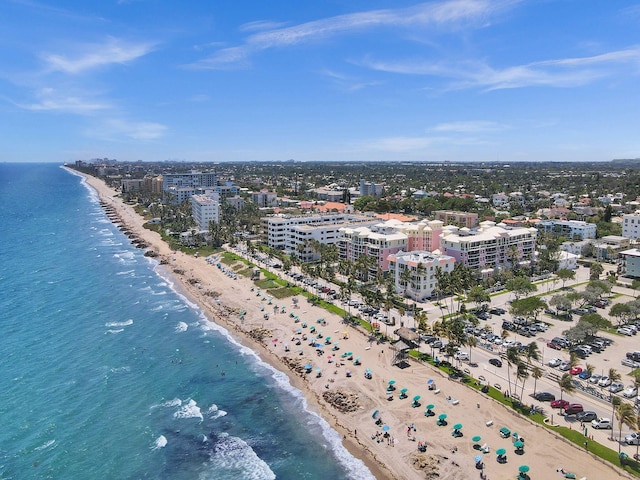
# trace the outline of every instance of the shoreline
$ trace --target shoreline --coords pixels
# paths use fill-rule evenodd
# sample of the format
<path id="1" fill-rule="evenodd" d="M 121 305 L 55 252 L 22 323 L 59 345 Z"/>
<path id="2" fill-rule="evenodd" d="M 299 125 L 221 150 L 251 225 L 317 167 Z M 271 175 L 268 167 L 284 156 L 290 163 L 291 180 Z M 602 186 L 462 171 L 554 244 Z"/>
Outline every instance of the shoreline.
<path id="1" fill-rule="evenodd" d="M 101 180 L 64 167 L 73 174 L 81 176 L 97 195 L 102 205 L 112 205 L 119 220 L 109 219 L 128 229 L 162 260 L 157 268 L 163 268 L 179 292 L 200 308 L 207 320 L 225 328 L 240 345 L 250 349 L 264 362 L 288 377 L 290 384 L 305 396 L 308 410 L 324 419 L 343 438 L 342 443 L 352 456 L 362 461 L 376 478 L 384 480 L 437 478 L 444 479 L 474 478 L 479 475 L 472 458 L 479 453 L 472 447 L 471 436 L 481 435 L 493 452 L 499 447 L 510 447 L 509 439 L 500 439 L 497 430 L 505 424 L 527 438 L 527 452 L 521 459 L 509 451 L 509 465 L 497 465 L 494 452 L 484 456 L 487 479 L 515 478 L 520 463 L 530 464 L 532 478 L 550 478 L 560 466 L 582 477 L 596 478 L 631 477 L 621 470 L 592 457 L 555 434 L 517 415 L 502 405 L 474 392 L 460 383 L 451 381 L 433 368 L 410 359 L 408 368 L 400 369 L 392 365 L 393 354 L 388 343 L 380 345 L 369 344 L 359 330 L 342 325 L 340 317 L 305 303 L 294 311 L 310 324 L 318 317 L 324 317 L 328 323 L 326 336 L 340 337 L 340 348 L 316 357 L 314 350 L 304 342 L 288 351 L 283 348 L 286 342 L 292 342 L 301 328 L 288 315 L 293 312 L 290 298 L 278 300 L 287 314 L 275 313 L 266 321 L 261 317 L 266 301 L 252 291 L 253 282 L 239 275 L 234 281 L 204 259 L 171 251 L 160 235 L 143 227 L 144 220 Z M 464 423 L 465 438 L 452 438 L 449 427 L 435 427 L 435 420 L 423 416 L 423 408 L 411 408 L 411 397 L 420 393 L 422 405 L 433 403 L 438 414 L 447 413 L 451 424 Z M 353 411 L 339 411 L 324 395 L 343 392 L 356 397 Z M 395 440 L 391 445 L 375 435 L 381 429 L 374 424 L 371 413 L 379 409 Z M 387 401 L 385 391 L 390 379 L 397 380 L 398 389 L 408 388 L 410 399 Z M 350 349 L 362 358 L 362 366 L 352 366 L 338 355 Z M 322 377 L 301 372 L 300 367 L 306 362 L 322 369 Z M 435 394 L 426 389 L 426 380 L 430 378 L 436 380 L 441 393 Z M 261 341 L 251 335 L 265 327 L 271 337 Z M 418 454 L 416 437 L 429 445 L 426 453 Z M 365 380 L 361 374 L 366 367 L 374 371 L 373 380 Z M 240 321 L 237 312 L 245 310 L 247 319 Z M 336 358 L 330 363 L 325 359 L 330 352 Z M 406 434 L 407 425 L 415 425 L 416 429 Z M 353 370 L 355 375 L 343 375 L 347 368 Z M 448 401 L 448 397 L 457 399 L 458 404 Z M 344 340 L 339 331 L 348 331 Z M 213 290 L 220 302 L 214 302 Z"/>

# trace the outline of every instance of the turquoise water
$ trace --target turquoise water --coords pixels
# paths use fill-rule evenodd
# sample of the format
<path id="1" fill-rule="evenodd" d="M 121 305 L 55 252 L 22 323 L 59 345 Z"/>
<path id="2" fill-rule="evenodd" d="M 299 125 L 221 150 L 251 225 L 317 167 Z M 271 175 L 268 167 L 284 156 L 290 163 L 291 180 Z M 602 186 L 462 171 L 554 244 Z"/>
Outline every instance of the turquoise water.
<path id="1" fill-rule="evenodd" d="M 175 292 L 154 261 L 146 258 L 107 220 L 94 195 L 79 178 L 54 165 L 0 164 L 0 352 L 0 419 L 0 479 L 315 479 L 373 479 L 364 465 L 341 447 L 339 435 L 306 409 L 301 393 L 291 388 L 286 377 L 263 363 L 250 351 L 234 342 L 225 331 L 204 321 L 201 311 Z"/>

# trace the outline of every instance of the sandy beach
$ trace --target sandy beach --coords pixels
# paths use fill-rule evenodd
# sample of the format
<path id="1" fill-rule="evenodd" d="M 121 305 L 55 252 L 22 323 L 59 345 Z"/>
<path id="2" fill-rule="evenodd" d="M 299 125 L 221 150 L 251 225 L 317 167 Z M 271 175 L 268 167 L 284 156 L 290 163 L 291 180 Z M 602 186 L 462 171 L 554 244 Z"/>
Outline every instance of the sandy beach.
<path id="1" fill-rule="evenodd" d="M 557 469 L 575 473 L 577 479 L 633 478 L 621 470 L 602 461 L 544 428 L 516 415 L 513 411 L 460 383 L 450 380 L 436 369 L 410 359 L 408 368 L 392 366 L 394 353 L 388 344 L 371 343 L 364 331 L 343 324 L 341 318 L 308 303 L 301 296 L 296 306 L 291 298 L 271 299 L 257 289 L 251 280 L 241 275 L 234 279 L 208 260 L 171 251 L 156 233 L 143 228 L 144 219 L 116 196 L 116 192 L 94 177 L 86 177 L 87 183 L 97 191 L 101 201 L 110 205 L 124 225 L 158 254 L 158 258 L 183 291 L 203 309 L 209 319 L 229 329 L 238 340 L 258 353 L 262 359 L 288 374 L 292 383 L 307 396 L 310 406 L 343 435 L 345 445 L 354 456 L 363 460 L 377 479 L 460 479 L 481 478 L 473 457 L 482 456 L 486 478 L 493 480 L 517 478 L 519 465 L 528 465 L 530 479 L 565 478 Z M 525 439 L 524 452 L 517 453 L 512 438 L 501 438 L 500 427 L 507 427 Z M 507 463 L 496 462 L 496 449 L 506 449 Z M 395 380 L 392 400 L 388 400 L 387 389 L 390 380 Z M 453 427 L 460 423 L 462 436 L 453 436 Z M 425 416 L 425 406 L 433 404 L 433 416 Z M 446 413 L 446 425 L 437 425 L 438 417 Z M 481 453 L 477 446 L 486 444 L 490 452 Z M 364 378 L 366 369 L 372 370 L 371 379 Z M 437 387 L 431 390 L 427 386 L 430 379 Z M 425 444 L 426 452 L 420 452 L 418 447 Z M 407 398 L 400 398 L 403 388 Z"/>

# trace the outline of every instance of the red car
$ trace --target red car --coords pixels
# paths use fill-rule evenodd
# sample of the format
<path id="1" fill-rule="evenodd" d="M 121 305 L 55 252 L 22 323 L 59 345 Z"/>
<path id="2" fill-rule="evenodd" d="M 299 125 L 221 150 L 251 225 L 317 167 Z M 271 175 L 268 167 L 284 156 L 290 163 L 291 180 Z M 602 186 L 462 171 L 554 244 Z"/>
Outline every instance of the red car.
<path id="1" fill-rule="evenodd" d="M 550 404 L 552 408 L 556 408 L 565 409 L 568 405 L 569 407 L 569 403 L 567 400 L 561 399 L 563 400 L 558 399 L 551 402 Z"/>
<path id="2" fill-rule="evenodd" d="M 570 374 L 573 375 L 579 375 L 583 370 L 583 368 L 579 366 L 575 366 L 570 369 Z"/>
<path id="3" fill-rule="evenodd" d="M 547 345 L 547 347 L 557 350 L 561 350 L 562 348 L 560 345 L 554 342 L 548 342 Z"/>

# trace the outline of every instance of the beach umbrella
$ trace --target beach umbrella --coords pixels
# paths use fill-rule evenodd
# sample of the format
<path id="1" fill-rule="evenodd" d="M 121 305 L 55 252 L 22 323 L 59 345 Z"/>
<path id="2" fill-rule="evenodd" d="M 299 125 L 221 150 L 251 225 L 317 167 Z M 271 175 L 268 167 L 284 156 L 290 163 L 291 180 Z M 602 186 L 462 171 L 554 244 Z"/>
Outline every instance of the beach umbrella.
<path id="1" fill-rule="evenodd" d="M 502 448 L 498 449 L 497 448 L 496 453 L 497 455 L 501 456 L 506 454 L 506 449 Z"/>
<path id="2" fill-rule="evenodd" d="M 306 366 L 305 364 L 305 369 L 310 370 L 312 369 L 312 365 L 311 364 L 307 364 Z"/>
<path id="3" fill-rule="evenodd" d="M 481 436 L 474 436 L 473 438 L 472 436 L 472 441 L 477 443 L 481 441 Z"/>
<path id="4" fill-rule="evenodd" d="M 525 444 L 521 441 L 517 441 L 513 443 L 516 448 L 522 448 L 524 445 Z"/>
<path id="5" fill-rule="evenodd" d="M 445 420 L 447 418 L 447 414 L 443 414 L 445 413 L 441 414 L 438 417 L 439 420 Z"/>
<path id="6" fill-rule="evenodd" d="M 531 468 L 527 465 L 521 465 L 519 468 L 519 472 L 521 473 L 525 473 L 529 471 L 530 469 Z"/>
<path id="7" fill-rule="evenodd" d="M 379 414 L 379 410 L 375 410 L 372 415 L 372 418 L 375 419 L 376 419 L 376 418 Z"/>
<path id="8" fill-rule="evenodd" d="M 433 379 L 429 379 L 427 382 L 427 385 L 430 385 L 435 382 L 434 381 Z"/>
<path id="9" fill-rule="evenodd" d="M 390 427 L 388 425 L 384 425 L 382 428 L 383 431 L 389 431 Z"/>
<path id="10" fill-rule="evenodd" d="M 390 380 L 388 383 L 388 385 L 393 385 L 397 382 L 394 380 Z"/>
<path id="11" fill-rule="evenodd" d="M 409 390 L 406 388 L 404 388 L 400 390 L 401 393 L 405 393 Z"/>
<path id="12" fill-rule="evenodd" d="M 453 426 L 454 430 L 459 430 L 463 428 L 462 424 L 456 424 Z"/>
<path id="13" fill-rule="evenodd" d="M 316 373 L 320 373 L 321 371 L 321 369 L 320 368 L 316 368 L 315 371 Z"/>
<path id="14" fill-rule="evenodd" d="M 436 406 L 433 404 L 428 404 L 426 407 L 427 410 L 431 410 Z"/>
<path id="15" fill-rule="evenodd" d="M 480 463 L 482 460 L 482 456 L 478 455 L 474 457 L 474 461 L 477 463 Z"/>
<path id="16" fill-rule="evenodd" d="M 413 401 L 415 402 L 419 401 L 421 397 L 420 395 L 417 395 L 413 397 Z"/>

